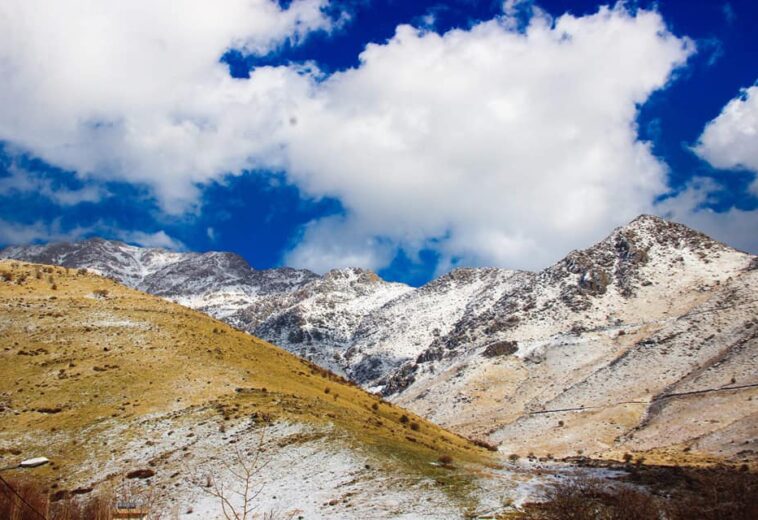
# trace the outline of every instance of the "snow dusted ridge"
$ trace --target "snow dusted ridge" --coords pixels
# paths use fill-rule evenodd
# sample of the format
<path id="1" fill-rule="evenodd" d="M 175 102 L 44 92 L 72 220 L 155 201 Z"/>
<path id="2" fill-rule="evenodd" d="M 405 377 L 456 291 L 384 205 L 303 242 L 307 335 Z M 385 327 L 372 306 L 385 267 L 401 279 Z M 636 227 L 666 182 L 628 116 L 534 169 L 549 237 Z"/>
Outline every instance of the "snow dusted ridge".
<path id="1" fill-rule="evenodd" d="M 643 215 L 588 250 L 571 252 L 565 259 L 538 273 L 489 268 L 457 269 L 417 289 L 385 281 L 367 270 L 337 269 L 322 276 L 306 271 L 290 269 L 253 270 L 241 257 L 228 253 L 174 253 L 95 239 L 71 244 L 7 248 L 0 256 L 92 269 L 129 285 L 203 311 L 342 374 L 443 425 L 502 444 L 504 450 L 574 455 L 579 445 L 585 454 L 610 452 L 616 449 L 649 449 L 668 444 L 716 453 L 723 442 L 742 441 L 755 424 L 754 384 L 758 384 L 758 306 L 758 262 L 755 257 L 730 248 L 684 226 Z M 679 397 L 666 397 L 678 387 L 698 392 L 715 386 L 745 386 L 730 399 L 724 391 L 718 394 L 725 416 L 705 425 L 688 415 Z M 715 399 L 709 393 L 686 399 Z M 741 449 L 758 455 L 758 445 Z"/>
<path id="2" fill-rule="evenodd" d="M 115 241 L 94 238 L 82 242 L 54 244 L 43 246 L 10 247 L 0 252 L 0 257 L 32 261 L 38 263 L 60 265 L 73 268 L 86 268 L 131 287 L 172 300 L 223 319 L 261 298 L 284 292 L 292 292 L 319 276 L 309 271 L 285 268 L 268 270 L 255 270 L 239 255 L 224 252 L 192 253 L 179 253 L 153 248 L 142 248 Z"/>

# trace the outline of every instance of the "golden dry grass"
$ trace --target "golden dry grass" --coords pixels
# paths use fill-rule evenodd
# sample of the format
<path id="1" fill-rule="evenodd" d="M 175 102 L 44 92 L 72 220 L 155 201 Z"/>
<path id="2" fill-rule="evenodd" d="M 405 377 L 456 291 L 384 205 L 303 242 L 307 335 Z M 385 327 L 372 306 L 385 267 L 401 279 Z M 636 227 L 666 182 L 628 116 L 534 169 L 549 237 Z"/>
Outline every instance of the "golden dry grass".
<path id="1" fill-rule="evenodd" d="M 3 260 L 0 266 L 0 462 L 42 452 L 56 462 L 39 473 L 52 479 L 74 472 L 76 467 L 90 467 L 106 460 L 126 457 L 126 445 L 142 433 L 138 425 L 159 414 L 175 413 L 177 417 L 202 410 L 219 421 L 235 421 L 255 414 L 266 419 L 329 426 L 339 440 L 408 471 L 442 479 L 465 479 L 460 472 L 490 463 L 493 457 L 480 447 L 411 413 L 390 404 L 274 346 L 202 314 L 89 273 Z M 453 457 L 457 472 L 431 464 L 444 454 Z M 410 416 L 410 423 L 400 423 L 403 415 Z"/>

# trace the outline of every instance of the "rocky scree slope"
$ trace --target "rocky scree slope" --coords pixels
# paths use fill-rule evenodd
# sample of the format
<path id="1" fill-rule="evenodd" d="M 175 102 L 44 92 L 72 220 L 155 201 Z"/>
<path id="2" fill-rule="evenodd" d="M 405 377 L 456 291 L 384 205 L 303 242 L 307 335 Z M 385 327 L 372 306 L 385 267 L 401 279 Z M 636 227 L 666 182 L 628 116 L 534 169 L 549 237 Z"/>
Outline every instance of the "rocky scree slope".
<path id="1" fill-rule="evenodd" d="M 312 364 L 201 313 L 125 287 L 110 280 L 73 269 L 0 260 L 0 460 L 3 466 L 30 456 L 46 455 L 54 463 L 34 471 L 59 494 L 95 493 L 123 481 L 140 482 L 139 489 L 151 489 L 157 505 L 173 517 L 206 519 L 221 518 L 218 501 L 200 489 L 210 476 L 236 492 L 243 483 L 224 470 L 225 464 L 235 465 L 236 452 L 250 460 L 259 450 L 267 469 L 255 476 L 254 486 L 266 485 L 256 502 L 258 515 L 275 509 L 309 518 L 462 517 L 462 509 L 477 509 L 481 497 L 480 478 L 492 462 L 492 454 L 470 442 L 358 388 Z M 515 476 L 509 480 L 514 491 L 527 476 Z M 440 464 L 441 456 L 449 456 L 453 463 Z"/>

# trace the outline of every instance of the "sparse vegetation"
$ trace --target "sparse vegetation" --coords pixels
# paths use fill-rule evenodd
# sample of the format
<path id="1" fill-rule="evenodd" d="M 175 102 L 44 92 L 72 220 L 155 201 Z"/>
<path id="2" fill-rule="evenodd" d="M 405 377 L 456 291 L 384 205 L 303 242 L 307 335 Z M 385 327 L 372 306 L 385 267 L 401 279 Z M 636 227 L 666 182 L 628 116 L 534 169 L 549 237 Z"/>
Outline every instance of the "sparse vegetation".
<path id="1" fill-rule="evenodd" d="M 453 461 L 452 457 L 448 455 L 441 455 L 438 460 L 440 463 L 445 464 L 451 464 Z"/>
<path id="2" fill-rule="evenodd" d="M 497 446 L 486 441 L 481 439 L 470 439 L 472 443 L 487 450 L 492 452 L 496 452 L 498 450 Z"/>
<path id="3" fill-rule="evenodd" d="M 633 473 L 629 479 L 633 484 L 606 481 L 588 478 L 567 479 L 546 490 L 544 502 L 528 504 L 525 513 L 514 518 L 548 520 L 573 520 L 596 519 L 631 520 L 752 520 L 758 517 L 758 474 L 746 473 L 723 467 L 701 469 L 691 468 L 662 468 L 654 467 Z"/>
<path id="4" fill-rule="evenodd" d="M 501 341 L 488 345 L 482 353 L 482 357 L 491 358 L 511 355 L 518 351 L 518 345 L 516 341 Z"/>
<path id="5" fill-rule="evenodd" d="M 49 489 L 42 481 L 10 479 L 0 485 L 0 517 L 4 520 L 110 520 L 124 517 L 119 515 L 118 505 L 126 502 L 137 505 L 139 509 L 145 512 L 147 520 L 157 520 L 162 516 L 151 492 L 145 488 L 128 485 L 122 485 L 114 489 L 108 486 L 94 493 L 92 488 L 80 488 L 70 491 Z"/>
<path id="6" fill-rule="evenodd" d="M 33 265 L 0 262 L 0 271 L 31 273 L 24 286 L 0 283 L 0 297 L 15 304 L 4 309 L 8 325 L 4 331 L 7 350 L 0 365 L 0 396 L 13 395 L 12 413 L 3 412 L 0 439 L 6 449 L 22 448 L 36 450 L 61 461 L 55 472 L 43 473 L 47 486 L 61 475 L 74 475 L 73 468 L 90 466 L 90 461 L 112 460 L 123 471 L 149 468 L 157 473 L 150 480 L 162 486 L 171 473 L 161 460 L 154 466 L 134 458 L 128 443 L 145 435 L 145 417 L 160 417 L 159 427 L 174 431 L 174 423 L 207 421 L 220 443 L 232 447 L 241 426 L 282 421 L 328 431 L 347 449 L 359 448 L 401 474 L 444 481 L 443 492 L 463 500 L 470 489 L 469 465 L 491 462 L 490 454 L 472 443 L 345 382 L 342 378 L 200 313 L 124 287 L 91 274 L 83 278 L 73 269 L 69 275 L 41 268 L 42 280 L 35 279 Z M 441 452 L 456 459 L 454 471 L 436 464 Z M 22 434 L 32 425 L 42 434 L 31 443 Z M 91 298 L 95 290 L 107 290 L 109 302 Z M 47 274 L 55 275 L 59 292 L 52 293 Z M 35 410 L 61 407 L 61 413 L 41 413 Z M 181 436 L 163 433 L 169 445 Z M 159 450 L 160 440 L 150 437 L 145 443 L 154 442 L 152 449 Z M 401 414 L 407 417 L 406 428 L 398 427 Z M 175 452 L 184 451 L 178 440 Z M 176 388 L 183 389 L 178 402 Z M 418 430 L 410 426 L 412 416 Z"/>

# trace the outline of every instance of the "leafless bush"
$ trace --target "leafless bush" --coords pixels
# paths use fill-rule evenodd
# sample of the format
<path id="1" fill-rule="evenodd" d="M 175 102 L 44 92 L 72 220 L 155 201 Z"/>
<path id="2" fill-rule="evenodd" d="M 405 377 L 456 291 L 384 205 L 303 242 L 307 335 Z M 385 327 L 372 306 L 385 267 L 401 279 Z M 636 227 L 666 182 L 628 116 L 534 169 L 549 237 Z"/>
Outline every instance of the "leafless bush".
<path id="1" fill-rule="evenodd" d="M 611 488 L 608 482 L 592 479 L 572 479 L 552 486 L 545 493 L 545 501 L 539 504 L 531 504 L 525 518 L 545 520 L 586 520 L 590 519 L 605 520 L 659 520 L 661 507 L 657 499 L 650 495 L 627 486 Z"/>
<path id="2" fill-rule="evenodd" d="M 496 452 L 498 450 L 497 446 L 482 439 L 474 438 L 470 438 L 472 439 L 469 439 L 472 443 L 480 447 L 492 452 Z"/>
<path id="3" fill-rule="evenodd" d="M 256 448 L 248 456 L 238 444 L 226 459 L 221 461 L 218 469 L 195 470 L 190 480 L 193 485 L 204 493 L 217 499 L 219 503 L 223 517 L 228 520 L 247 520 L 253 518 L 258 507 L 256 500 L 263 490 L 265 485 L 260 478 L 269 462 L 263 458 L 265 437 L 266 432 L 264 427 L 260 432 Z M 264 513 L 264 518 L 278 518 L 274 512 Z"/>
<path id="4" fill-rule="evenodd" d="M 453 459 L 450 455 L 444 454 L 438 458 L 439 463 L 443 465 L 444 466 L 448 466 L 452 465 Z"/>

